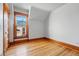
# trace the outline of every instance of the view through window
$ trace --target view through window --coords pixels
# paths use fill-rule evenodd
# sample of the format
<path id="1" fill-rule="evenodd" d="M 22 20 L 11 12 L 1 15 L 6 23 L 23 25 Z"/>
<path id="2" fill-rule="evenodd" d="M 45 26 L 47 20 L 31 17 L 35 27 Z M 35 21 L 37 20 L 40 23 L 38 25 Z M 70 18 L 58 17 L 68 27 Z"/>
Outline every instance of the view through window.
<path id="1" fill-rule="evenodd" d="M 17 32 L 17 37 L 25 37 L 26 35 L 26 16 L 18 15 L 16 16 L 16 20 L 17 30 L 16 28 Z"/>

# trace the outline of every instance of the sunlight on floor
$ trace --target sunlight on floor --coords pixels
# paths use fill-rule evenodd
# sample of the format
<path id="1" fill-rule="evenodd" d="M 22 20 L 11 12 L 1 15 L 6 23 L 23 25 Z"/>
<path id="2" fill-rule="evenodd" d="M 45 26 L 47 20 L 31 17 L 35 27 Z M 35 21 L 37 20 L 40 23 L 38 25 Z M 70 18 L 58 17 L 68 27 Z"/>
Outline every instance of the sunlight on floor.
<path id="1" fill-rule="evenodd" d="M 28 48 L 27 48 L 27 45 L 23 44 L 18 46 L 14 46 L 14 47 L 10 48 L 10 50 L 9 50 L 6 52 L 6 55 L 10 55 L 10 56 L 26 56 L 27 55 L 27 50 Z M 11 49 L 12 49 L 12 50 Z M 9 53 L 8 53 L 9 52 Z"/>

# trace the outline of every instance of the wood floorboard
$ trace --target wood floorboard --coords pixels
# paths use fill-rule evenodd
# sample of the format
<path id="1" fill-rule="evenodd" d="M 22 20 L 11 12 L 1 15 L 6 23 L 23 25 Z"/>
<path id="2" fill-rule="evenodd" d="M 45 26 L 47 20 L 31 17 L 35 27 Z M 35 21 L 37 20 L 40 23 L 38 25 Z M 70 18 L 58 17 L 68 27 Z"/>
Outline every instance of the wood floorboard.
<path id="1" fill-rule="evenodd" d="M 24 41 L 24 43 L 16 44 L 15 44 L 8 48 L 8 50 L 6 52 L 6 56 L 79 56 L 79 51 L 78 53 L 75 49 L 67 48 L 54 41 L 52 41 L 48 39 L 42 38 L 44 39 L 40 39 L 30 40 L 29 41 L 25 43 Z"/>

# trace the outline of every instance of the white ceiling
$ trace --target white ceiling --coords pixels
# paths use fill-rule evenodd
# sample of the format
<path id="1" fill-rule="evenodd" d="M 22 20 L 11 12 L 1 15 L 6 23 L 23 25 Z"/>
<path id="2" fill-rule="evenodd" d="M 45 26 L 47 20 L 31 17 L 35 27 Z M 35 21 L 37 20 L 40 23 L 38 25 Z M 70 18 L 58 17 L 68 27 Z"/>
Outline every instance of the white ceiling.
<path id="1" fill-rule="evenodd" d="M 53 11 L 57 8 L 62 7 L 60 6 L 64 5 L 64 3 L 14 3 L 14 6 L 20 8 L 28 10 L 31 5 L 31 9 L 30 13 L 31 17 L 30 16 L 31 20 L 39 20 L 43 21 L 46 20 L 50 13 L 50 11 Z"/>
<path id="2" fill-rule="evenodd" d="M 14 3 L 14 7 L 15 6 L 25 9 L 29 9 L 29 6 L 33 6 L 34 7 L 39 8 L 46 11 L 53 11 L 57 8 L 65 4 L 63 3 Z"/>

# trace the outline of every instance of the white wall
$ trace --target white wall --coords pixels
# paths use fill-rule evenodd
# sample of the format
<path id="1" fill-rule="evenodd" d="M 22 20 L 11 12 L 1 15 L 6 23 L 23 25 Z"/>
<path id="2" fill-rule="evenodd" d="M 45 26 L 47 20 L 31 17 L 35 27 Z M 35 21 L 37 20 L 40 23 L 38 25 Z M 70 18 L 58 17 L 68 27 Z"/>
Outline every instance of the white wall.
<path id="1" fill-rule="evenodd" d="M 29 26 L 29 37 L 30 39 L 35 38 L 45 37 L 44 33 L 45 34 L 44 28 L 46 28 L 44 26 L 45 22 L 44 21 L 46 18 L 48 14 L 49 13 L 38 8 L 32 7 L 31 8 L 30 13 Z"/>
<path id="2" fill-rule="evenodd" d="M 14 30 L 13 29 L 14 25 L 13 27 L 14 21 L 14 7 L 12 3 L 7 4 L 9 5 L 10 12 L 10 16 L 9 20 L 10 24 L 9 27 L 10 25 L 9 32 L 9 41 L 12 42 L 13 42 L 13 32 Z"/>
<path id="3" fill-rule="evenodd" d="M 51 13 L 49 19 L 50 20 L 46 22 L 48 22 L 48 27 L 46 28 L 49 28 L 47 31 L 48 34 L 47 37 L 56 39 L 56 40 L 65 42 L 73 44 L 79 46 L 79 4 L 67 4 L 65 5 L 64 5 L 53 12 L 53 10 Z"/>
<path id="4" fill-rule="evenodd" d="M 29 37 L 30 39 L 37 38 L 44 37 L 44 32 L 43 27 L 44 29 L 43 22 L 41 21 L 36 20 L 32 20 L 31 19 L 30 23 L 29 27 L 30 25 L 29 30 Z"/>
<path id="5" fill-rule="evenodd" d="M 3 4 L 0 3 L 0 55 L 3 55 Z"/>
<path id="6" fill-rule="evenodd" d="M 24 8 L 14 6 L 14 11 L 15 11 L 27 14 L 29 13 L 29 10 L 27 9 L 22 9 Z"/>

